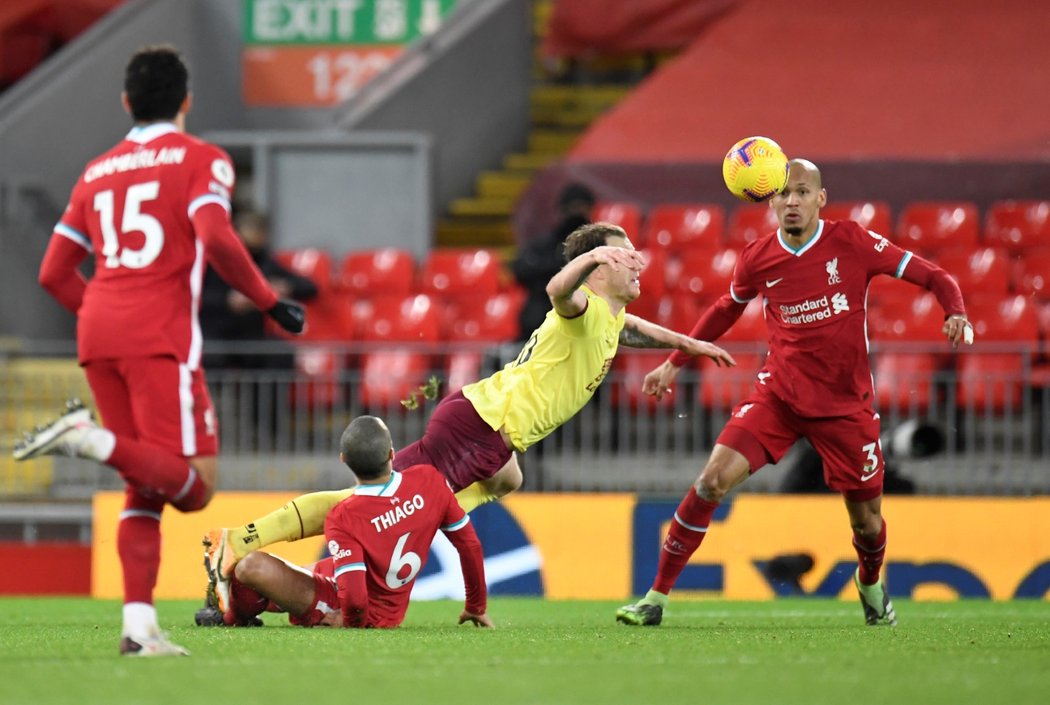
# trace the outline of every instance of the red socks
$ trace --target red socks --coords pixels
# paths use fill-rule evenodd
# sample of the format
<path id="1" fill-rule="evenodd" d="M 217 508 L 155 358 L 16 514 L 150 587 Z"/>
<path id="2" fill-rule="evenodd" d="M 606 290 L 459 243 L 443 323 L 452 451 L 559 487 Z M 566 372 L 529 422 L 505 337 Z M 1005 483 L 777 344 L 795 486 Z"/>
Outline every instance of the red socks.
<path id="1" fill-rule="evenodd" d="M 859 582 L 864 585 L 874 585 L 878 580 L 884 560 L 887 540 L 887 529 L 885 520 L 883 518 L 881 532 L 873 539 L 865 539 L 858 533 L 854 531 L 853 543 L 859 560 Z"/>
<path id="2" fill-rule="evenodd" d="M 668 535 L 663 544 L 658 563 L 657 573 L 652 589 L 663 594 L 670 592 L 689 559 L 701 543 L 718 504 L 701 499 L 691 487 L 681 502 L 672 520 Z"/>
<path id="3" fill-rule="evenodd" d="M 160 499 L 144 497 L 129 486 L 126 490 L 125 508 L 121 513 L 117 531 L 117 547 L 123 571 L 125 603 L 134 602 L 153 604 L 153 593 L 159 571 L 161 544 L 160 519 L 165 503 Z"/>
<path id="4" fill-rule="evenodd" d="M 227 626 L 242 626 L 250 624 L 252 619 L 268 609 L 272 603 L 257 591 L 241 582 L 234 576 L 230 577 L 230 602 L 223 616 L 224 622 Z"/>
<path id="5" fill-rule="evenodd" d="M 182 511 L 190 511 L 202 508 L 205 502 L 206 489 L 204 483 L 185 458 L 150 444 L 118 436 L 115 448 L 106 463 L 117 469 L 126 482 L 144 495 L 158 496 Z"/>

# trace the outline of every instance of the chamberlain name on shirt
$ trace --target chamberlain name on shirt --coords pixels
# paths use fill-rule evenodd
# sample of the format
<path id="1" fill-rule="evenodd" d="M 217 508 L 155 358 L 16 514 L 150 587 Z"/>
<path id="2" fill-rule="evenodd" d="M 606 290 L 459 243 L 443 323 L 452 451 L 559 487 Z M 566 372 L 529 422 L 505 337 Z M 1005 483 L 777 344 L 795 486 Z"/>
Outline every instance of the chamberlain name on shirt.
<path id="1" fill-rule="evenodd" d="M 397 504 L 391 509 L 386 511 L 381 514 L 374 517 L 370 520 L 378 533 L 395 525 L 424 507 L 424 499 L 420 494 L 416 494 L 411 498 Z"/>
<path id="2" fill-rule="evenodd" d="M 829 298 L 827 295 L 814 299 L 807 300 L 798 304 L 788 305 L 782 305 L 778 307 L 781 319 L 785 324 L 798 325 L 826 320 L 838 314 L 849 310 L 848 300 L 843 293 L 837 292 Z"/>
<path id="3" fill-rule="evenodd" d="M 161 165 L 174 164 L 180 164 L 184 161 L 186 154 L 186 147 L 166 147 L 158 150 L 154 149 L 141 149 L 131 152 L 106 158 L 90 166 L 85 172 L 84 181 L 89 183 L 99 178 L 117 173 Z"/>

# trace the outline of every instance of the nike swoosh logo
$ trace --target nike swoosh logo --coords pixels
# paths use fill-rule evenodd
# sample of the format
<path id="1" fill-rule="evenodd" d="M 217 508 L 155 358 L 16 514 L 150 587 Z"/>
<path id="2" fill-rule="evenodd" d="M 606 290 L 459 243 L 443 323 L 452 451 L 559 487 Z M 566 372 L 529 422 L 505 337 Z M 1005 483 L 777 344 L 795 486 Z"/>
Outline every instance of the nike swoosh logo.
<path id="1" fill-rule="evenodd" d="M 865 482 L 873 477 L 878 474 L 880 468 L 876 468 L 867 474 L 863 474 L 859 477 L 861 482 Z"/>
<path id="2" fill-rule="evenodd" d="M 765 283 L 767 288 L 771 288 L 775 286 L 783 280 L 783 278 L 784 277 L 773 280 L 767 280 Z"/>

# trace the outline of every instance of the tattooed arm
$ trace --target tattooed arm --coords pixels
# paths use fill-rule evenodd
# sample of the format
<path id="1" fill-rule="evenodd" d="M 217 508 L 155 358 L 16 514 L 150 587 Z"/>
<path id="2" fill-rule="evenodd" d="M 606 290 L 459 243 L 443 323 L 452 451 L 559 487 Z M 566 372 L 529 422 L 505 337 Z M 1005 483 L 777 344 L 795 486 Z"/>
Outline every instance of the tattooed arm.
<path id="1" fill-rule="evenodd" d="M 673 348 L 693 356 L 705 356 L 711 358 L 720 366 L 724 363 L 728 366 L 735 366 L 735 361 L 726 351 L 709 342 L 697 340 L 631 314 L 626 314 L 624 327 L 619 336 L 619 343 L 627 347 L 644 348 Z"/>

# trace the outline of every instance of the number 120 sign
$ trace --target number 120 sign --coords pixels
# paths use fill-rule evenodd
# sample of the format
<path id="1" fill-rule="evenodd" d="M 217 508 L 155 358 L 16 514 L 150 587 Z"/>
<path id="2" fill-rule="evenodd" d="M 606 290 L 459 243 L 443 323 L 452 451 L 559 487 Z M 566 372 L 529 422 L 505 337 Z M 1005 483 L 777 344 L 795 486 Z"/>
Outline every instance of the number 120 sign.
<path id="1" fill-rule="evenodd" d="M 244 48 L 242 54 L 243 95 L 246 104 L 256 106 L 327 107 L 347 100 L 362 86 L 392 63 L 410 42 L 434 31 L 455 5 L 456 0 L 244 0 Z"/>

